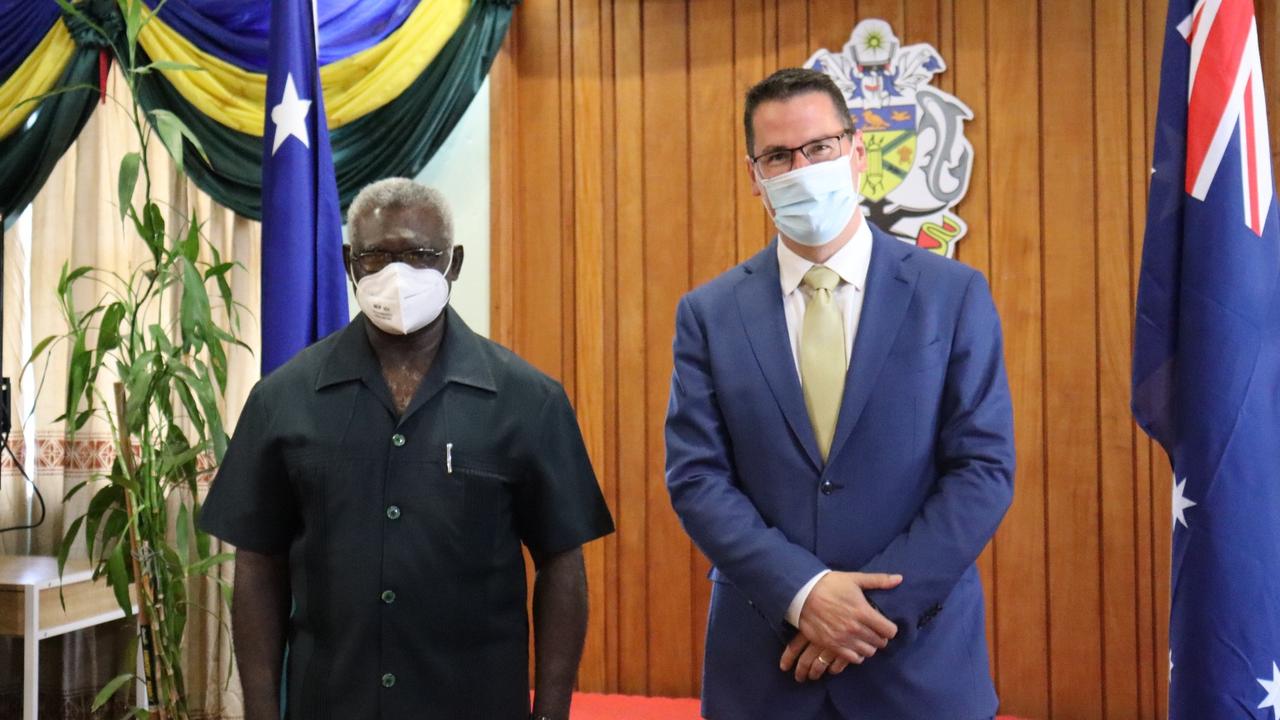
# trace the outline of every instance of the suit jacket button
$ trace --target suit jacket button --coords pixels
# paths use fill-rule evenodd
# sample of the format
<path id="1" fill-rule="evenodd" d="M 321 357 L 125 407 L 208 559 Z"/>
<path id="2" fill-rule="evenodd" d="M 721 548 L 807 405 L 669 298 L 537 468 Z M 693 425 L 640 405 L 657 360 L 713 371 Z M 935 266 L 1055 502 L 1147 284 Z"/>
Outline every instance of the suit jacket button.
<path id="1" fill-rule="evenodd" d="M 821 492 L 825 495 L 831 495 L 834 491 L 834 485 L 830 481 L 826 481 L 821 484 L 820 488 Z"/>

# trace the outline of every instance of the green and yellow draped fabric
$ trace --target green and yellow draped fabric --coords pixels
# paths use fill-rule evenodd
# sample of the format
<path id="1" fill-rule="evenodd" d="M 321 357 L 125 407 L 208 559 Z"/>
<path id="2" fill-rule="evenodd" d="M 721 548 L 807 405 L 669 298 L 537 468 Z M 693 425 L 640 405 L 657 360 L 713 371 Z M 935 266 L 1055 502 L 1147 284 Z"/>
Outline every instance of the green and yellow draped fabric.
<path id="1" fill-rule="evenodd" d="M 382 177 L 417 174 L 445 139 L 479 89 L 509 25 L 514 0 L 317 0 L 321 72 L 340 198 L 344 208 L 363 185 Z M 188 174 L 215 200 L 250 218 L 260 218 L 261 164 L 270 4 L 261 0 L 145 0 L 149 8 L 160 8 L 139 34 L 137 65 L 167 61 L 141 79 L 139 93 L 143 107 L 176 113 L 200 140 L 212 164 L 186 153 Z M 92 41 L 93 33 L 78 31 L 73 20 L 63 16 L 55 0 L 0 0 L 0 6 L 17 3 L 3 15 L 22 14 L 21 22 L 6 22 L 0 29 L 0 211 L 7 216 L 26 204 L 92 112 L 97 83 L 114 49 Z M 79 5 L 97 24 L 116 34 L 115 48 L 123 47 L 120 12 L 114 0 L 90 0 Z M 169 68 L 178 64 L 200 67 L 200 72 Z M 40 102 L 21 101 L 50 93 Z"/>

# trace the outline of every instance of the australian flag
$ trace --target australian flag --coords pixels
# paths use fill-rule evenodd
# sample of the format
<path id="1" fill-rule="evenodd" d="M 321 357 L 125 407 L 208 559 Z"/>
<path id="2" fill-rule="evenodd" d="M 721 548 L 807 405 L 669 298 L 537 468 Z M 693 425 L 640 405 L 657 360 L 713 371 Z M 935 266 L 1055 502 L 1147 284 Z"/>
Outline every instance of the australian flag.
<path id="1" fill-rule="evenodd" d="M 1171 719 L 1280 718 L 1280 219 L 1277 215 L 1253 0 L 1171 0 L 1165 42 L 1146 233 L 1138 295 L 1131 403 L 1138 424 L 1167 450 L 1174 471 L 1170 643 L 1170 715 Z"/>
<path id="2" fill-rule="evenodd" d="M 346 282 L 342 260 L 341 217 L 317 61 L 317 32 L 312 0 L 272 0 L 263 156 L 262 291 L 261 315 L 263 375 L 271 372 L 312 342 L 344 326 L 348 321 Z"/>

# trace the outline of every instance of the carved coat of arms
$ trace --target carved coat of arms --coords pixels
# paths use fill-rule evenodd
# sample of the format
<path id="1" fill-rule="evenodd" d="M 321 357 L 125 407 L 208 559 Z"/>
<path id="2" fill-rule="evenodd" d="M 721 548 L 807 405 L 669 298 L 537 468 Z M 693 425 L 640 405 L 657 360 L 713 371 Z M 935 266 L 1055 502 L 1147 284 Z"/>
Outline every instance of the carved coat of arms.
<path id="1" fill-rule="evenodd" d="M 967 233 L 966 223 L 951 211 L 967 192 L 973 161 L 972 146 L 964 136 L 964 122 L 973 118 L 972 110 L 957 98 L 928 84 L 947 68 L 940 54 L 928 43 L 902 47 L 889 23 L 873 18 L 857 24 L 840 54 L 820 49 L 804 65 L 830 75 L 842 91 L 853 122 L 862 133 L 869 163 L 860 185 L 866 216 L 876 225 L 909 243 L 952 257 L 957 242 Z"/>

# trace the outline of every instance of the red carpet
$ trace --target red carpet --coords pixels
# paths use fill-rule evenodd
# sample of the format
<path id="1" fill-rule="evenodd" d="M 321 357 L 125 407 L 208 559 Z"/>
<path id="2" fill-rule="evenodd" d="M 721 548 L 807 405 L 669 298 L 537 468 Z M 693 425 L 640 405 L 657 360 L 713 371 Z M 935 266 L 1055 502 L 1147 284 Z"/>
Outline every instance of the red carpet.
<path id="1" fill-rule="evenodd" d="M 587 693 L 575 693 L 571 710 L 571 720 L 699 720 L 699 701 L 694 699 L 649 698 L 618 695 L 607 695 Z M 998 720 L 1016 720 L 1002 715 Z"/>

